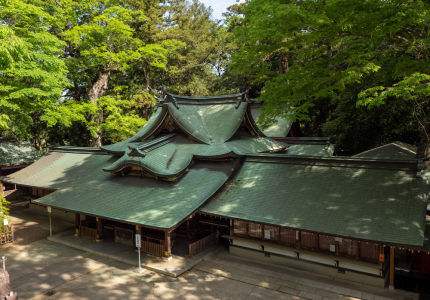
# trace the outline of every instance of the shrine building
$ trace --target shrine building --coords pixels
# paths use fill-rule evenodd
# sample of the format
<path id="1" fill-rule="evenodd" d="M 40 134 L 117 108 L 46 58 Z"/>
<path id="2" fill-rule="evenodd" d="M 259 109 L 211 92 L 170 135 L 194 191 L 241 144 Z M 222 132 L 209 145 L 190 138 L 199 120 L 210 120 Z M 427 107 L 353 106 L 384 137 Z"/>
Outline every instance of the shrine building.
<path id="1" fill-rule="evenodd" d="M 15 138 L 10 138 L 0 137 L 0 178 L 6 176 L 23 169 L 39 159 L 43 155 L 35 149 L 28 141 L 21 141 Z M 4 184 L 4 186 L 0 180 L 0 191 L 7 200 L 12 200 L 21 198 L 27 194 L 27 190 L 17 188 L 16 184 Z"/>
<path id="2" fill-rule="evenodd" d="M 259 114 L 259 102 L 247 99 L 245 94 L 209 97 L 187 97 L 168 94 L 163 100 L 159 100 L 150 119 L 136 135 L 122 142 L 97 148 L 75 147 L 51 147 L 48 153 L 27 168 L 3 178 L 3 182 L 29 188 L 33 204 L 75 214 L 76 234 L 94 239 L 111 238 L 118 242 L 133 246 L 135 233 L 142 234 L 142 250 L 153 255 L 168 257 L 175 253 L 175 244 L 187 243 L 191 256 L 214 242 L 214 235 L 220 232 L 223 239 L 228 242 L 231 254 L 326 275 L 337 278 L 383 287 L 394 287 L 394 256 L 399 251 L 420 252 L 424 262 L 429 258 L 430 244 L 427 238 L 426 217 L 428 186 L 423 168 L 423 161 L 411 158 L 349 157 L 333 156 L 335 149 L 329 138 L 304 138 L 297 123 L 280 119 L 269 128 L 262 130 L 256 124 Z M 423 272 L 430 272 L 423 264 Z"/>

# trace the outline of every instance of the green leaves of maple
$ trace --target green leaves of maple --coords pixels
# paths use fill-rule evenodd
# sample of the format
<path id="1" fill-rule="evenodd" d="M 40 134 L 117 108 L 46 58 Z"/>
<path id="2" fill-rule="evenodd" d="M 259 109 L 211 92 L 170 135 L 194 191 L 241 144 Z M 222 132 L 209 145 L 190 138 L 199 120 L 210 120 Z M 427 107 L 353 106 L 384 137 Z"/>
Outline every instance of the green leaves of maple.
<path id="1" fill-rule="evenodd" d="M 274 116 L 282 115 L 286 118 L 306 120 L 311 107 L 321 99 L 339 99 L 348 86 L 362 82 L 364 78 L 378 74 L 379 82 L 373 82 L 359 93 L 359 105 L 377 106 L 383 104 L 387 97 L 398 97 L 404 99 L 428 99 L 429 95 L 430 53 L 429 24 L 430 5 L 427 1 L 417 0 L 370 1 L 338 0 L 317 1 L 311 0 L 298 1 L 276 0 L 272 1 L 250 0 L 244 10 L 245 17 L 241 26 L 237 26 L 234 31 L 237 41 L 245 45 L 233 57 L 235 72 L 253 73 L 260 78 L 267 78 L 260 99 L 268 101 L 262 115 L 263 123 L 267 125 L 273 122 Z M 284 74 L 273 75 L 273 62 L 278 56 L 287 58 L 289 62 L 289 70 Z"/>
<path id="2" fill-rule="evenodd" d="M 4 21 L 0 26 L 0 82 L 0 129 L 6 132 L 10 131 L 12 135 L 27 136 L 28 128 L 32 123 L 31 115 L 37 112 L 48 112 L 55 108 L 57 102 L 62 93 L 62 89 L 70 85 L 65 77 L 66 71 L 65 64 L 58 56 L 66 44 L 48 31 L 49 27 L 56 20 L 41 8 L 25 1 L 9 1 L 1 0 L 0 5 L 0 19 Z"/>

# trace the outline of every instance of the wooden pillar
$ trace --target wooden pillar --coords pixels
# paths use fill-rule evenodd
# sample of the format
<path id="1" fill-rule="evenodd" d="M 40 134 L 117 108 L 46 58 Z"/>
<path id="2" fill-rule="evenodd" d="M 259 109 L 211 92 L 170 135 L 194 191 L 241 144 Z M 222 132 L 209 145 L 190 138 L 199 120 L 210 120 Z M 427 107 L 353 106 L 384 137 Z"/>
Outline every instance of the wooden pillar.
<path id="1" fill-rule="evenodd" d="M 359 259 L 360 258 L 360 254 L 361 242 L 359 241 L 357 241 L 357 253 L 356 258 Z"/>
<path id="2" fill-rule="evenodd" d="M 390 263 L 389 286 L 389 290 L 394 291 L 394 247 L 390 247 Z"/>
<path id="3" fill-rule="evenodd" d="M 191 221 L 187 220 L 187 239 L 190 239 L 190 222 Z"/>
<path id="4" fill-rule="evenodd" d="M 211 235 L 213 232 L 213 225 L 211 224 Z M 214 223 L 213 222 L 213 216 L 211 216 L 211 223 Z"/>
<path id="5" fill-rule="evenodd" d="M 281 236 L 281 232 L 280 234 L 281 230 L 281 227 L 278 227 L 278 245 L 281 241 L 280 238 Z"/>
<path id="6" fill-rule="evenodd" d="M 296 247 L 300 249 L 301 247 L 301 232 L 296 230 Z"/>
<path id="7" fill-rule="evenodd" d="M 339 255 L 339 243 L 337 240 L 335 243 L 335 254 L 338 255 Z"/>
<path id="8" fill-rule="evenodd" d="M 262 226 L 262 234 L 261 239 L 263 240 L 266 238 L 264 236 L 265 224 L 260 225 Z"/>
<path id="9" fill-rule="evenodd" d="M 249 236 L 249 222 L 245 222 L 246 234 L 247 239 Z"/>
<path id="10" fill-rule="evenodd" d="M 232 219 L 230 219 L 230 236 L 233 236 L 234 234 L 234 220 Z"/>
<path id="11" fill-rule="evenodd" d="M 171 244 L 170 233 L 167 231 L 165 231 L 165 256 L 169 257 L 170 255 L 171 257 Z"/>
<path id="12" fill-rule="evenodd" d="M 75 228 L 76 236 L 79 236 L 80 234 L 80 213 L 75 213 Z"/>
<path id="13" fill-rule="evenodd" d="M 51 213 L 51 209 L 49 206 L 49 222 L 50 232 L 50 236 L 52 236 L 52 228 Z"/>
<path id="14" fill-rule="evenodd" d="M 102 240 L 103 230 L 102 223 L 102 219 L 98 217 L 96 217 L 97 225 L 97 240 Z"/>

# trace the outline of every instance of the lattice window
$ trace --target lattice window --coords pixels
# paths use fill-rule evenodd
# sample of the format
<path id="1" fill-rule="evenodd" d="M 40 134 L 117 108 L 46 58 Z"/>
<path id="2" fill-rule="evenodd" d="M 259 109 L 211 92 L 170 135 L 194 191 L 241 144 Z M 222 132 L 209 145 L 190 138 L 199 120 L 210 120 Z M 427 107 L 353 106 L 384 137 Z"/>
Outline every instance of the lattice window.
<path id="1" fill-rule="evenodd" d="M 261 224 L 249 222 L 248 225 L 248 233 L 249 237 L 260 238 L 262 237 L 262 228 Z"/>
<path id="2" fill-rule="evenodd" d="M 318 239 L 318 235 L 314 233 L 306 232 L 301 231 L 301 246 L 305 247 L 310 248 L 316 249 L 317 247 Z"/>
<path id="3" fill-rule="evenodd" d="M 379 244 L 363 242 L 361 242 L 360 245 L 360 257 L 362 258 L 374 260 L 378 260 L 379 258 Z"/>
<path id="4" fill-rule="evenodd" d="M 342 242 L 339 242 L 339 253 L 345 255 L 355 256 L 357 255 L 358 247 L 358 241 L 356 240 L 346 239 L 342 239 Z"/>
<path id="5" fill-rule="evenodd" d="M 265 225 L 264 230 L 264 236 L 266 240 L 268 236 L 270 240 L 274 241 L 278 241 L 279 233 L 279 227 L 269 225 Z M 266 235 L 270 234 L 269 235 L 269 236 Z"/>
<path id="6" fill-rule="evenodd" d="M 244 221 L 234 220 L 234 232 L 235 234 L 246 235 L 246 222 Z"/>
<path id="7" fill-rule="evenodd" d="M 336 244 L 335 238 L 334 236 L 320 235 L 319 236 L 319 250 L 324 251 L 331 251 L 330 246 Z"/>
<path id="8" fill-rule="evenodd" d="M 287 229 L 283 228 L 280 228 L 280 242 L 290 244 L 295 244 L 296 240 L 296 230 Z"/>

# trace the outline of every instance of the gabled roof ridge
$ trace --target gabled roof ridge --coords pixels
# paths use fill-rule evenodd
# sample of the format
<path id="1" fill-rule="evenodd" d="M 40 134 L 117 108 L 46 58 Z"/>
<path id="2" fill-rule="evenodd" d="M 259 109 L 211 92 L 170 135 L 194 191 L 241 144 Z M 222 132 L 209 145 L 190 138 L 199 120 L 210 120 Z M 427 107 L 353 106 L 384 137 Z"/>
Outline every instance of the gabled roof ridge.
<path id="1" fill-rule="evenodd" d="M 292 155 L 280 154 L 270 154 L 266 153 L 254 154 L 250 153 L 246 155 L 245 161 L 259 163 L 277 163 L 317 165 L 336 166 L 358 168 L 366 168 L 406 170 L 417 172 L 417 177 L 421 177 L 422 161 L 419 159 L 407 159 L 409 160 L 399 159 L 373 158 L 365 157 L 349 157 L 333 156 L 329 157 L 317 156 Z"/>
<path id="2" fill-rule="evenodd" d="M 166 92 L 167 95 L 175 98 L 191 100 L 197 100 L 195 101 L 202 100 L 215 100 L 215 99 L 219 100 L 223 99 L 236 97 L 240 97 L 248 93 L 246 92 L 239 93 L 227 95 L 209 96 L 202 96 L 198 97 L 186 96 L 177 95 Z"/>
<path id="3" fill-rule="evenodd" d="M 294 155 L 281 154 L 265 153 L 247 153 L 246 156 L 249 157 L 254 157 L 252 156 L 259 157 L 280 158 L 284 158 L 286 159 L 294 157 L 301 158 L 317 159 L 326 160 L 337 160 L 342 161 L 340 160 L 351 161 L 366 161 L 385 162 L 408 163 L 416 163 L 422 159 L 405 159 L 383 158 L 362 157 L 348 156 L 333 156 L 329 157 L 321 156 L 316 156 Z"/>
<path id="4" fill-rule="evenodd" d="M 90 147 L 85 147 L 65 146 L 50 146 L 49 148 L 49 152 L 59 152 L 66 153 L 87 154 L 108 155 L 105 151 L 100 148 Z"/>
<path id="5" fill-rule="evenodd" d="M 416 154 L 416 150 L 415 152 L 408 148 L 404 146 L 404 144 L 414 146 L 410 144 L 408 144 L 400 141 L 396 141 L 374 148 L 358 153 L 354 155 L 353 156 L 353 157 L 367 153 L 371 151 L 373 151 L 382 148 L 392 145 L 398 146 L 400 148 L 404 150 L 406 150 L 414 154 Z"/>

